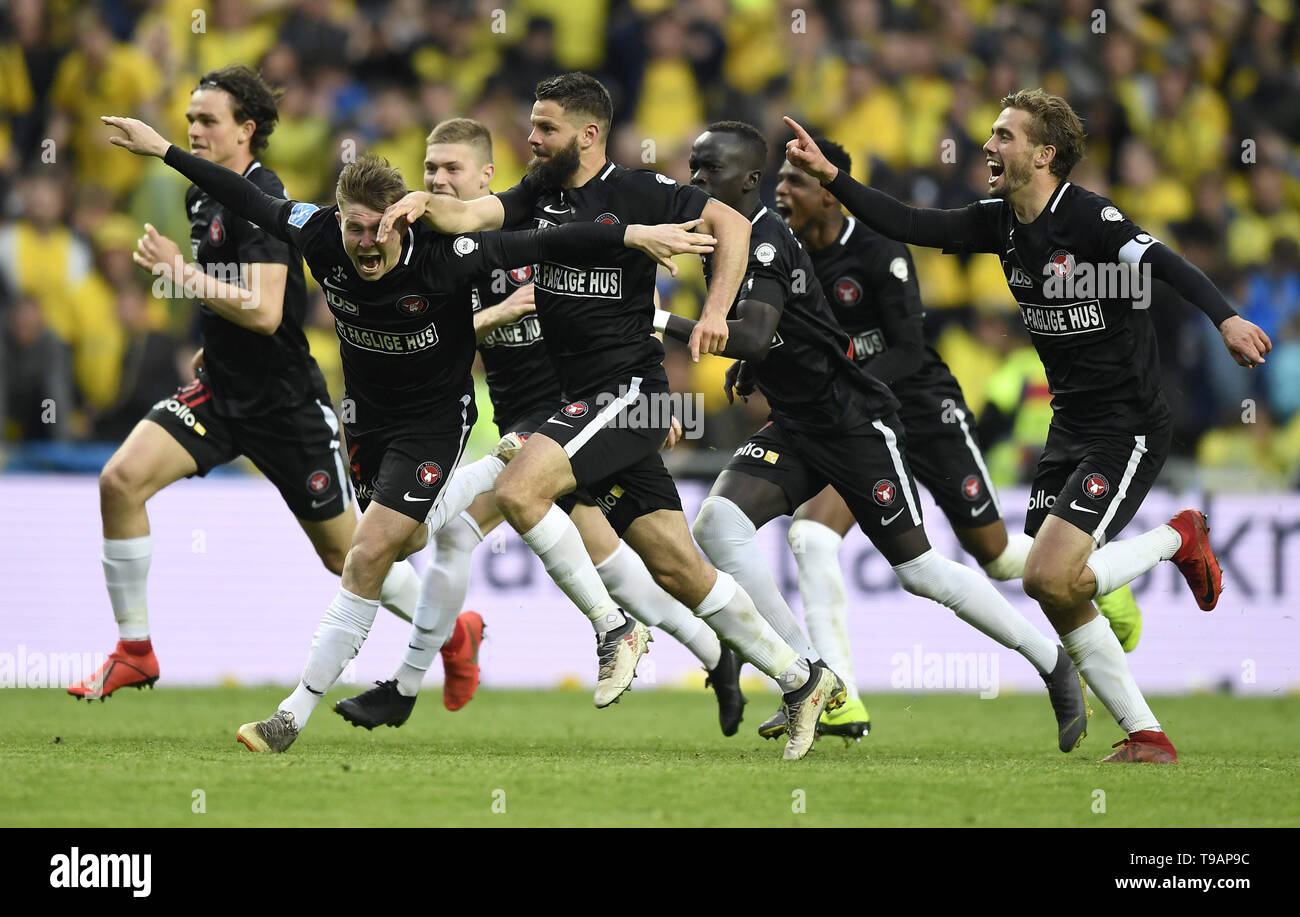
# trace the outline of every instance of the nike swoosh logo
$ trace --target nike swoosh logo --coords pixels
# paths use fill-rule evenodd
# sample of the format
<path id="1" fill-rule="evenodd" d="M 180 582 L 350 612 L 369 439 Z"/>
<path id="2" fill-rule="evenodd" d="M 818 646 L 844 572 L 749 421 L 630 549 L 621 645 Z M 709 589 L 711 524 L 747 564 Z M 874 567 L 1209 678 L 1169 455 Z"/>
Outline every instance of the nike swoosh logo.
<path id="1" fill-rule="evenodd" d="M 886 518 L 881 516 L 882 525 L 887 525 L 891 523 L 901 515 L 903 511 L 903 508 L 900 508 L 893 516 Z"/>
<path id="2" fill-rule="evenodd" d="M 197 201 L 190 207 L 190 212 L 193 214 L 197 213 L 202 207 L 202 201 Z"/>
<path id="3" fill-rule="evenodd" d="M 330 498 L 322 501 L 318 501 L 312 500 L 311 506 L 313 509 L 322 507 L 328 504 L 333 501 L 333 498 Z"/>
<path id="4" fill-rule="evenodd" d="M 564 422 L 552 419 L 548 419 L 546 422 L 564 426 L 572 428 L 572 425 Z"/>
<path id="5" fill-rule="evenodd" d="M 1071 508 L 1082 512 L 1100 515 L 1099 511 L 1089 509 L 1077 504 L 1078 501 L 1072 500 L 1070 506 Z"/>
<path id="6" fill-rule="evenodd" d="M 1210 604 L 1214 602 L 1215 598 L 1215 594 L 1212 570 L 1207 560 L 1203 560 L 1204 574 L 1206 581 L 1206 590 L 1201 600 L 1206 604 Z"/>
<path id="7" fill-rule="evenodd" d="M 989 506 L 991 499 L 986 501 L 978 507 L 971 510 L 971 516 L 974 517 L 979 515 L 985 508 Z"/>
<path id="8" fill-rule="evenodd" d="M 572 212 L 572 208 L 554 209 L 548 204 L 543 207 L 544 211 L 549 213 L 563 215 L 567 215 Z"/>
<path id="9" fill-rule="evenodd" d="M 404 500 L 411 502 L 422 502 L 431 501 L 433 497 L 420 498 L 411 496 L 409 492 L 404 493 Z"/>

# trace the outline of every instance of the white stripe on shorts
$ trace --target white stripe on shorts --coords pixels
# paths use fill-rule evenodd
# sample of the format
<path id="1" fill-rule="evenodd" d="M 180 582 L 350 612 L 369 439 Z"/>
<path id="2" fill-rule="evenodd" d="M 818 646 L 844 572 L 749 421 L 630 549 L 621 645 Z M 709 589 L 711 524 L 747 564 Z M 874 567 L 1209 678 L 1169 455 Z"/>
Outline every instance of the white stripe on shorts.
<path id="1" fill-rule="evenodd" d="M 905 468 L 902 456 L 897 447 L 897 439 L 893 430 L 878 419 L 872 422 L 873 427 L 882 433 L 889 451 L 910 511 L 913 525 L 920 525 L 922 521 L 920 513 L 913 496 L 913 490 Z"/>
<path id="2" fill-rule="evenodd" d="M 430 507 L 429 511 L 425 518 L 424 523 L 428 526 L 430 518 L 440 503 L 446 491 L 446 484 L 450 481 L 450 476 L 458 466 L 464 452 L 471 427 L 467 421 L 468 406 L 472 403 L 473 395 L 467 394 L 461 398 L 462 410 L 462 430 L 459 449 L 456 458 L 451 467 L 447 472 L 448 480 L 438 492 Z"/>
<path id="3" fill-rule="evenodd" d="M 630 387 L 625 395 L 614 400 L 603 408 L 592 421 L 577 435 L 564 446 L 567 455 L 570 459 L 603 427 L 634 401 L 639 396 L 639 387 L 643 377 L 632 377 Z"/>
<path id="4" fill-rule="evenodd" d="M 332 435 L 330 447 L 334 455 L 336 470 L 342 495 L 342 509 L 346 510 L 350 506 L 351 484 L 350 479 L 347 475 L 344 467 L 340 451 L 341 441 L 338 419 L 331 407 L 324 404 L 317 398 L 316 403 L 321 410 L 326 423 L 329 427 Z"/>
<path id="5" fill-rule="evenodd" d="M 1106 528 L 1117 513 L 1120 504 L 1126 495 L 1128 487 L 1139 465 L 1141 458 L 1147 452 L 1145 435 L 1134 436 L 1135 444 L 1118 487 L 1116 494 L 1092 534 L 1093 539 L 1098 548 L 1104 546 Z"/>
<path id="6" fill-rule="evenodd" d="M 990 497 L 997 512 L 1001 516 L 1000 502 L 997 493 L 985 464 L 982 454 L 971 433 L 966 422 L 966 414 L 960 409 L 956 409 L 955 414 L 963 432 L 966 444 L 978 468 L 982 475 Z"/>

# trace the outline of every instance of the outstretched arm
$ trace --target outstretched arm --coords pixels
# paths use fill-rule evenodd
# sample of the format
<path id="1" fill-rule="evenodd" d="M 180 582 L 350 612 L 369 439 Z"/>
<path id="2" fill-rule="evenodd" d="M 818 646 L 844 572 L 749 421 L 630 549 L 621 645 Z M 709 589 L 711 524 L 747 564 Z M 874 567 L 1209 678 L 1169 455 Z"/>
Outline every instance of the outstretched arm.
<path id="1" fill-rule="evenodd" d="M 874 230 L 894 240 L 931 247 L 950 248 L 978 246 L 984 241 L 984 234 L 971 208 L 948 210 L 911 207 L 882 192 L 860 183 L 828 161 L 806 130 L 791 118 L 785 116 L 784 120 L 797 136 L 786 144 L 786 157 L 789 162 L 814 177 L 857 218 Z"/>
<path id="2" fill-rule="evenodd" d="M 782 312 L 770 303 L 757 300 L 747 299 L 737 305 L 737 319 L 724 322 L 728 333 L 724 349 L 716 352 L 722 356 L 740 360 L 760 362 L 765 358 L 770 348 Z M 677 340 L 688 343 L 692 341 L 698 322 L 657 309 L 654 321 L 656 329 Z"/>
<path id="3" fill-rule="evenodd" d="M 288 234 L 284 224 L 285 218 L 296 202 L 269 196 L 254 184 L 231 170 L 194 156 L 169 143 L 150 126 L 137 119 L 103 116 L 102 122 L 123 131 L 124 136 L 109 137 L 111 143 L 138 155 L 156 156 L 232 211 L 277 238 L 292 244 L 295 240 Z"/>

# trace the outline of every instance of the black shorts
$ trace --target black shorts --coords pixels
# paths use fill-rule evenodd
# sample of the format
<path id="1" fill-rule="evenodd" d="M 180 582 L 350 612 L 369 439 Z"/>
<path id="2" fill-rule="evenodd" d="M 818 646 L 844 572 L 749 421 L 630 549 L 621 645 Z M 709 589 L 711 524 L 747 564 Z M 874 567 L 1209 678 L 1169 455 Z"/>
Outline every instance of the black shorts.
<path id="1" fill-rule="evenodd" d="M 725 470 L 748 474 L 779 485 L 785 493 L 792 511 L 831 484 L 844 500 L 865 534 L 872 539 L 897 537 L 922 524 L 921 508 L 914 478 L 903 456 L 905 433 L 896 413 L 846 430 L 814 435 L 804 432 L 794 434 L 783 428 L 780 420 L 774 417 L 735 451 Z"/>
<path id="2" fill-rule="evenodd" d="M 499 433 L 503 436 L 510 432 L 531 434 L 538 431 L 541 427 L 556 411 L 564 406 L 563 401 L 557 401 L 556 405 L 539 408 L 512 419 L 505 423 L 497 422 Z M 575 492 L 556 498 L 555 503 L 567 514 L 571 514 L 576 505 L 595 506 L 599 504 L 580 486 Z"/>
<path id="3" fill-rule="evenodd" d="M 928 393 L 922 405 L 910 399 L 900 417 L 906 432 L 908 464 L 919 482 L 924 485 L 954 528 L 978 527 L 992 524 L 1001 518 L 999 501 L 973 430 L 971 415 L 959 390 Z"/>
<path id="4" fill-rule="evenodd" d="M 579 491 L 586 491 L 605 514 L 609 523 L 620 537 L 635 519 L 662 509 L 681 511 L 680 497 L 659 453 L 671 425 L 671 402 L 668 387 L 659 381 L 644 386 L 642 377 L 634 377 L 612 391 L 579 397 L 554 413 L 537 431 L 561 444 L 568 456 Z"/>
<path id="5" fill-rule="evenodd" d="M 1046 444 L 1035 473 L 1025 527 L 1025 533 L 1034 536 L 1049 513 L 1065 520 L 1091 535 L 1098 548 L 1113 539 L 1133 518 L 1168 457 L 1172 434 L 1170 421 L 1165 419 L 1143 435 L 1094 429 L 1076 429 L 1053 418 Z"/>
<path id="6" fill-rule="evenodd" d="M 372 500 L 387 508 L 424 522 L 438 504 L 446 483 L 462 457 L 466 441 L 477 416 L 472 396 L 464 396 L 460 416 L 451 418 L 453 425 L 426 422 L 386 428 L 363 434 L 348 433 L 348 458 L 359 503 L 363 512 Z"/>
<path id="7" fill-rule="evenodd" d="M 264 415 L 244 418 L 224 418 L 215 411 L 212 391 L 202 379 L 196 379 L 179 389 L 174 395 L 155 404 L 144 418 L 162 426 L 196 461 L 199 476 L 204 476 L 214 468 L 244 454 L 276 486 L 295 518 L 311 522 L 334 518 L 349 508 L 351 497 L 340 449 L 340 429 L 337 417 L 325 396 Z"/>

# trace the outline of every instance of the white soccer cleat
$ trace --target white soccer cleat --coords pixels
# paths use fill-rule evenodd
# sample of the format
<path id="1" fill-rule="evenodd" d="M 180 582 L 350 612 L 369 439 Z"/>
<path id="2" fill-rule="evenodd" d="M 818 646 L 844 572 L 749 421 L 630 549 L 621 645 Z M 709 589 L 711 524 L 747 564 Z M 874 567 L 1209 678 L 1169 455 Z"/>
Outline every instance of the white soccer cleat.
<path id="1" fill-rule="evenodd" d="M 531 434 L 525 433 L 510 432 L 501 437 L 489 454 L 499 459 L 504 463 L 508 464 L 523 448 L 527 440 Z"/>
<path id="2" fill-rule="evenodd" d="M 648 629 L 640 622 L 626 615 L 627 620 L 624 626 L 597 636 L 597 648 L 599 664 L 598 680 L 594 696 L 594 703 L 597 708 L 603 708 L 618 701 L 622 693 L 630 687 L 639 659 L 648 652 L 648 643 L 653 641 Z"/>
<path id="3" fill-rule="evenodd" d="M 299 732 L 294 716 L 291 712 L 282 709 L 266 720 L 260 722 L 246 723 L 237 731 L 237 740 L 243 744 L 251 751 L 261 753 L 282 753 L 294 742 Z"/>
<path id="4" fill-rule="evenodd" d="M 793 692 L 783 695 L 782 706 L 787 718 L 788 741 L 783 754 L 784 760 L 797 760 L 803 758 L 811 748 L 816 737 L 817 724 L 824 710 L 840 707 L 847 698 L 846 687 L 839 677 L 824 665 L 813 663 L 808 683 Z"/>

